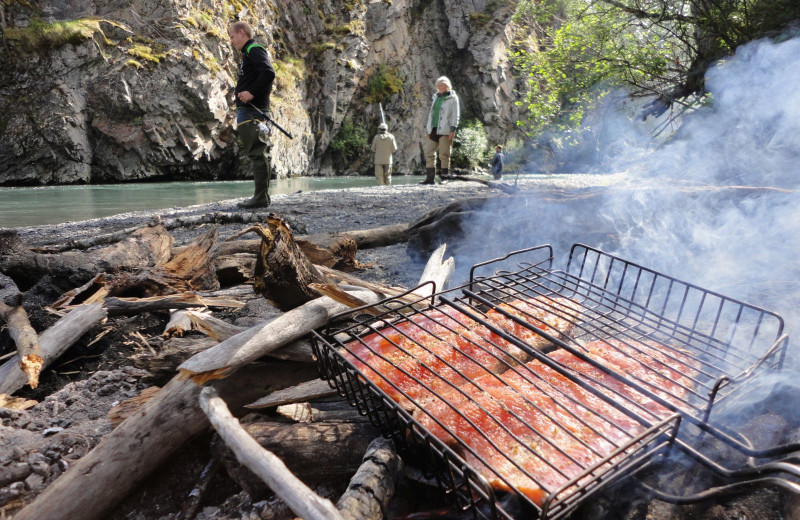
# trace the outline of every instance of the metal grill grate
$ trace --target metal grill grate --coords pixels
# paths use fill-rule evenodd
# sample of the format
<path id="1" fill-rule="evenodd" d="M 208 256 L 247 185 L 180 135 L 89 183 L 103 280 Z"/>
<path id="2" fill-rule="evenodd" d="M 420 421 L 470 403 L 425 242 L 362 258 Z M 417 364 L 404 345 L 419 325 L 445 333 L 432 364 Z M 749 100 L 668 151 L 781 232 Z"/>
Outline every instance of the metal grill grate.
<path id="1" fill-rule="evenodd" d="M 390 310 L 348 326 L 314 334 L 314 347 L 323 376 L 402 449 L 430 460 L 434 478 L 460 507 L 470 508 L 478 518 L 512 518 L 495 497 L 495 489 L 509 492 L 542 518 L 559 518 L 569 513 L 600 487 L 638 470 L 674 444 L 682 417 L 704 428 L 714 402 L 726 396 L 728 383 L 745 379 L 756 371 L 781 367 L 786 342 L 776 341 L 784 327 L 780 316 L 666 276 L 585 246 L 573 246 L 566 270 L 554 270 L 550 246 L 527 249 L 473 268 L 469 285 L 438 295 L 438 303 L 423 299 L 413 304 L 394 299 L 383 302 Z M 512 269 L 502 269 L 515 254 L 527 256 Z M 476 277 L 476 270 L 501 267 L 492 276 Z M 734 436 L 711 429 L 731 444 L 742 444 Z M 346 317 L 358 317 L 357 309 Z"/>

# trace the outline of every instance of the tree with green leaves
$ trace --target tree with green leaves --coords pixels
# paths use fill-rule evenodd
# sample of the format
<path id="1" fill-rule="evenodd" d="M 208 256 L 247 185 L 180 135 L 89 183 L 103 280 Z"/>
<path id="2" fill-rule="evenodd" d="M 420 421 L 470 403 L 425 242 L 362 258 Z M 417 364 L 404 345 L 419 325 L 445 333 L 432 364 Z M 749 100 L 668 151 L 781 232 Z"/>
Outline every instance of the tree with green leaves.
<path id="1" fill-rule="evenodd" d="M 718 60 L 732 54 L 737 47 L 755 39 L 778 36 L 790 26 L 793 20 L 800 20 L 800 3 L 795 0 L 519 0 L 514 18 L 528 39 L 519 43 L 515 56 L 517 68 L 526 80 L 521 100 L 526 116 L 521 125 L 531 137 L 541 136 L 545 131 L 571 132 L 583 124 L 585 116 L 611 91 L 622 88 L 632 97 L 651 97 L 653 101 L 642 115 L 658 115 L 675 104 L 692 104 L 705 93 L 704 76 L 707 69 Z"/>

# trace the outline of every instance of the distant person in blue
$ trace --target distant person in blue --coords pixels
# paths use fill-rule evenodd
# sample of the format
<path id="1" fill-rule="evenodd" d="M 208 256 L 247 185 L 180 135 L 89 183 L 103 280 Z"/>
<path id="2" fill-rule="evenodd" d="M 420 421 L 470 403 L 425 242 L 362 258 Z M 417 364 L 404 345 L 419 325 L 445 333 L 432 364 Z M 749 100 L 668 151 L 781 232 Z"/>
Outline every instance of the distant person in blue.
<path id="1" fill-rule="evenodd" d="M 265 117 L 258 111 L 268 113 L 270 96 L 276 73 L 272 66 L 267 50 L 253 40 L 253 31 L 249 23 L 238 21 L 229 26 L 228 32 L 232 46 L 241 52 L 242 56 L 235 93 L 237 110 L 237 132 L 241 145 L 239 153 L 240 165 L 246 169 L 252 170 L 255 186 L 253 197 L 236 205 L 243 208 L 254 208 L 267 207 L 270 203 L 268 190 L 271 174 L 271 148 L 268 137 L 268 126 L 262 123 Z"/>
<path id="2" fill-rule="evenodd" d="M 490 163 L 490 168 L 493 176 L 495 180 L 502 180 L 502 173 L 504 165 L 504 156 L 502 152 L 502 145 L 497 145 L 495 149 L 496 151 Z"/>

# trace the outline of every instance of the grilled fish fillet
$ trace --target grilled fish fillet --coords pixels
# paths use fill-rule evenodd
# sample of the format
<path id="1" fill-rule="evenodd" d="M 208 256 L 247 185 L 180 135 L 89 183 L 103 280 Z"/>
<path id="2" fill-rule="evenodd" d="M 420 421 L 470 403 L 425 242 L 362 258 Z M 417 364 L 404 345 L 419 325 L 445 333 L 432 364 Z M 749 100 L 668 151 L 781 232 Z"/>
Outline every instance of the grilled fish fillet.
<path id="1" fill-rule="evenodd" d="M 495 332 L 453 308 L 443 307 L 437 310 L 413 316 L 409 320 L 382 329 L 345 345 L 344 355 L 369 379 L 407 410 L 423 405 L 441 392 L 454 388 L 482 375 L 499 373 L 530 359 L 530 355 Z M 579 307 L 569 299 L 540 296 L 529 300 L 513 300 L 498 307 L 552 336 L 565 341 L 578 320 Z M 494 326 L 519 338 L 531 349 L 541 349 L 552 345 L 550 341 L 496 310 L 489 310 L 484 318 Z"/>

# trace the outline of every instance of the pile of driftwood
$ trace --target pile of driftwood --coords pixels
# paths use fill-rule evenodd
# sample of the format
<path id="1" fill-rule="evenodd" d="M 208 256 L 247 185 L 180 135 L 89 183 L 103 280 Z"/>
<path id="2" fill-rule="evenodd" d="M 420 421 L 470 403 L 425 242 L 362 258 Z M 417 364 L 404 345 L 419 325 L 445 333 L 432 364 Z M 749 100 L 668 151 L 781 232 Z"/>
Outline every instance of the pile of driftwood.
<path id="1" fill-rule="evenodd" d="M 19 350 L 0 366 L 0 401 L 8 403 L 25 384 L 35 388 L 40 374 L 89 330 L 110 316 L 169 310 L 172 315 L 163 335 L 171 338 L 157 351 L 138 353 L 133 362 L 168 380 L 162 388 L 152 387 L 110 411 L 115 430 L 15 515 L 14 519 L 103 518 L 189 438 L 213 425 L 226 448 L 219 455 L 236 481 L 254 495 L 267 489 L 282 499 L 295 514 L 304 518 L 381 518 L 393 493 L 402 466 L 390 442 L 379 438 L 368 422 L 336 420 L 348 413 L 342 409 L 314 410 L 307 401 L 333 393 L 327 383 L 318 379 L 307 335 L 334 315 L 354 306 L 377 305 L 382 298 L 399 296 L 406 289 L 367 282 L 351 273 L 358 268 L 356 250 L 406 241 L 419 226 L 437 220 L 445 211 L 437 210 L 414 223 L 329 235 L 295 236 L 287 222 L 272 214 L 228 240 L 220 243 L 215 226 L 188 245 L 177 248 L 164 223 L 157 220 L 142 228 L 71 243 L 72 247 L 28 248 L 13 231 L 0 231 L 0 302 L 0 314 Z M 248 328 L 238 327 L 214 317 L 208 310 L 242 307 L 243 303 L 220 288 L 244 283 L 252 283 L 254 291 L 284 312 L 277 317 Z M 49 304 L 48 311 L 59 315 L 57 323 L 40 334 L 32 328 L 23 304 L 26 297 L 56 280 L 75 284 Z M 335 504 L 303 483 L 319 471 L 321 455 L 325 455 L 326 478 L 330 478 L 332 466 L 343 479 L 354 474 L 347 489 Z M 432 281 L 441 289 L 453 272 L 453 259 L 444 260 L 443 245 L 432 254 L 419 282 Z M 278 406 L 293 421 L 286 425 L 249 416 L 243 425 L 230 413 Z M 180 338 L 188 330 L 202 331 L 206 339 Z M 257 239 L 240 239 L 246 233 L 256 233 Z M 264 362 L 265 356 L 282 361 Z"/>

